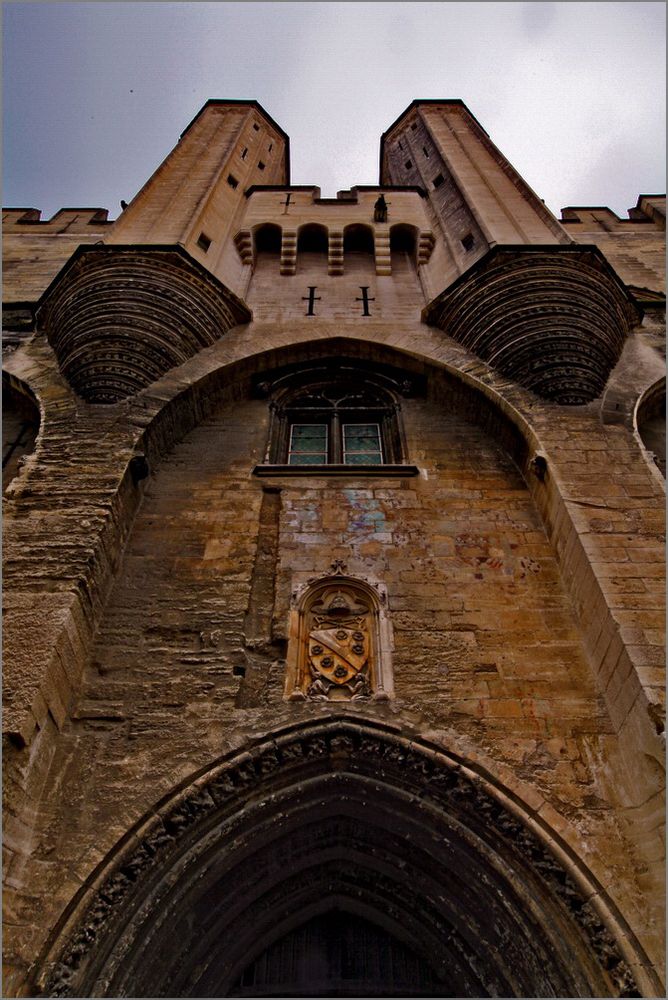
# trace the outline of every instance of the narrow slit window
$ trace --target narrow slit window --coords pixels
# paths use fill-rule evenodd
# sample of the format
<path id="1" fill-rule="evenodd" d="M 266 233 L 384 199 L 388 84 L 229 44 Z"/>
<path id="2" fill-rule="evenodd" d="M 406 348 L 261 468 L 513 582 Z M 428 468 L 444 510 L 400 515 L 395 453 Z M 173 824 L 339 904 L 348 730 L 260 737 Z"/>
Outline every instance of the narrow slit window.
<path id="1" fill-rule="evenodd" d="M 319 465 L 328 463 L 328 428 L 326 424 L 293 423 L 290 429 L 290 439 L 288 459 L 288 465 Z"/>
<path id="2" fill-rule="evenodd" d="M 242 160 L 245 160 L 247 156 L 248 152 L 248 148 L 246 147 L 241 151 L 241 156 Z"/>
<path id="3" fill-rule="evenodd" d="M 424 156 L 427 158 L 429 158 L 430 154 L 428 149 L 426 148 L 428 147 L 423 146 L 422 148 Z"/>
<path id="4" fill-rule="evenodd" d="M 273 143 L 269 143 L 268 150 L 269 153 L 271 153 L 273 148 Z"/>
<path id="5" fill-rule="evenodd" d="M 239 181 L 230 173 L 227 178 L 227 182 L 232 189 L 236 189 L 238 187 Z"/>
<path id="6" fill-rule="evenodd" d="M 380 428 L 377 423 L 362 424 L 351 423 L 343 425 L 343 463 L 349 465 L 379 465 L 383 463 Z"/>
<path id="7" fill-rule="evenodd" d="M 201 232 L 197 240 L 197 246 L 205 252 L 207 252 L 211 244 L 211 239 L 203 232 Z"/>

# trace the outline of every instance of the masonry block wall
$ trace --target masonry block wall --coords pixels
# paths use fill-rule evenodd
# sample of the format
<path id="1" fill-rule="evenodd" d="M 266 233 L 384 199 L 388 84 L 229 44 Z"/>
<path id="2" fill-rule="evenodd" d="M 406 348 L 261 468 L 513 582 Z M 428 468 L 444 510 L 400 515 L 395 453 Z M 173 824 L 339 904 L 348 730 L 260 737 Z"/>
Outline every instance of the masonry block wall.
<path id="1" fill-rule="evenodd" d="M 331 898 L 401 941 L 447 990 L 447 968 L 466 995 L 662 995 L 664 976 L 663 812 L 664 480 L 657 460 L 665 377 L 661 199 L 646 196 L 625 222 L 600 209 L 567 209 L 558 223 L 515 173 L 461 102 L 415 102 L 383 137 L 381 185 L 322 199 L 316 187 L 290 187 L 286 136 L 255 102 L 208 102 L 162 166 L 115 223 L 68 209 L 46 224 L 7 209 L 6 453 L 13 456 L 5 491 L 4 793 L 6 995 L 196 995 L 203 986 L 229 996 L 245 967 Z M 530 360 L 565 385 L 590 355 L 589 302 L 616 302 L 603 392 L 575 406 L 534 392 L 520 363 L 513 378 L 502 371 L 505 339 L 486 358 L 429 319 L 457 288 L 503 288 L 520 266 L 533 276 L 537 330 Z M 350 697 L 326 678 L 295 700 L 286 681 L 302 594 L 321 580 L 371 587 L 384 618 L 383 671 L 392 681 L 390 697 Z M 88 292 L 75 330 L 62 303 L 80 294 L 78 262 L 100 271 L 99 302 L 116 341 L 133 335 L 133 366 L 160 355 L 162 343 L 191 338 L 189 320 L 214 299 L 227 319 L 180 362 L 133 391 L 127 354 L 96 335 Z M 405 865 L 380 859 L 404 816 L 402 802 L 421 820 L 407 842 L 438 845 L 433 889 L 409 848 Z M 559 261 L 581 248 L 591 275 L 577 317 Z M 200 954 L 199 936 L 229 940 L 222 901 L 232 884 L 240 953 Z M 61 348 L 64 326 L 80 375 L 113 386 L 103 403 L 73 390 Z M 141 244 L 142 322 L 111 258 L 126 262 Z M 328 456 L 297 448 L 293 427 L 327 427 Z M 552 957 L 540 973 L 518 944 L 530 923 Z M 181 277 L 170 314 L 157 277 L 175 260 Z M 341 460 L 360 425 L 380 449 Z M 96 225 L 105 245 L 63 266 Z M 305 801 L 321 780 L 336 790 L 305 815 Z M 425 183 L 436 159 L 444 182 Z M 27 414 L 40 431 L 21 438 Z M 420 951 L 420 933 L 440 960 Z M 502 940 L 519 950 L 510 964 Z M 463 877 L 456 901 L 446 889 Z M 262 904 L 274 929 L 262 930 Z"/>

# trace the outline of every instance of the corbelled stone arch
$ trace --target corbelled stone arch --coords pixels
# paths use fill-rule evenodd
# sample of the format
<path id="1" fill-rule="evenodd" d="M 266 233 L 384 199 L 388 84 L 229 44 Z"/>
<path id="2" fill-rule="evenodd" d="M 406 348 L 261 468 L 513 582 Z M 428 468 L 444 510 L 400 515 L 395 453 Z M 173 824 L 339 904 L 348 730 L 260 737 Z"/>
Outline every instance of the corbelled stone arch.
<path id="1" fill-rule="evenodd" d="M 158 803 L 112 850 L 64 914 L 31 983 L 37 996 L 227 996 L 249 963 L 301 923 L 333 909 L 365 918 L 416 956 L 434 979 L 434 996 L 639 996 L 629 963 L 644 967 L 645 957 L 629 936 L 620 947 L 610 930 L 621 926 L 602 890 L 554 832 L 480 770 L 414 735 L 346 713 L 272 733 L 220 760 Z"/>
<path id="2" fill-rule="evenodd" d="M 392 260 L 392 271 L 409 261 L 413 268 L 417 269 L 419 230 L 416 226 L 405 223 L 398 223 L 390 227 L 390 249 Z"/>
<path id="3" fill-rule="evenodd" d="M 344 256 L 351 254 L 372 256 L 374 253 L 374 236 L 372 228 L 368 225 L 359 223 L 352 223 L 345 227 L 343 233 Z"/>
<path id="4" fill-rule="evenodd" d="M 297 253 L 322 254 L 327 255 L 328 249 L 328 230 L 326 226 L 316 223 L 308 223 L 298 228 L 297 243 Z"/>
<path id="5" fill-rule="evenodd" d="M 256 260 L 260 254 L 275 255 L 279 255 L 281 251 L 282 228 L 274 223 L 264 223 L 253 228 L 252 233 Z"/>

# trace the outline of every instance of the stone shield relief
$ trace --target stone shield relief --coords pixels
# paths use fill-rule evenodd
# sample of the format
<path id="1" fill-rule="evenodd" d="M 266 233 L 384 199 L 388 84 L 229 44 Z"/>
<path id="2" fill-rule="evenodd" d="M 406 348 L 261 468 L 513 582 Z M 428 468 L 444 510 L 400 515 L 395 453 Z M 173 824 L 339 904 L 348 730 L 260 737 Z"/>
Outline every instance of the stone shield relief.
<path id="1" fill-rule="evenodd" d="M 366 583 L 339 576 L 318 582 L 301 593 L 301 600 L 295 602 L 291 632 L 292 654 L 289 665 L 286 695 L 292 700 L 312 700 L 341 702 L 388 697 L 383 675 L 383 651 L 389 644 L 382 639 L 383 628 L 380 596 Z"/>

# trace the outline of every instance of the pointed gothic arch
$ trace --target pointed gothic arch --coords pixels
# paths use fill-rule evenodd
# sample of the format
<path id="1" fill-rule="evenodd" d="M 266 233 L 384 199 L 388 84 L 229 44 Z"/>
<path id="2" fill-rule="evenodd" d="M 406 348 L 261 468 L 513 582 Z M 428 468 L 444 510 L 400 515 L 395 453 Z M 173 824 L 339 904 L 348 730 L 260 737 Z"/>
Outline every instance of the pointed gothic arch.
<path id="1" fill-rule="evenodd" d="M 639 996 L 629 965 L 601 916 L 607 902 L 580 862 L 560 856 L 558 837 L 527 814 L 493 782 L 431 744 L 354 714 L 336 716 L 273 733 L 222 760 L 157 805 L 108 856 L 63 917 L 33 982 L 36 996 L 228 996 L 257 959 L 315 917 L 334 912 L 370 923 L 385 940 L 395 939 L 435 984 L 427 996 Z"/>

